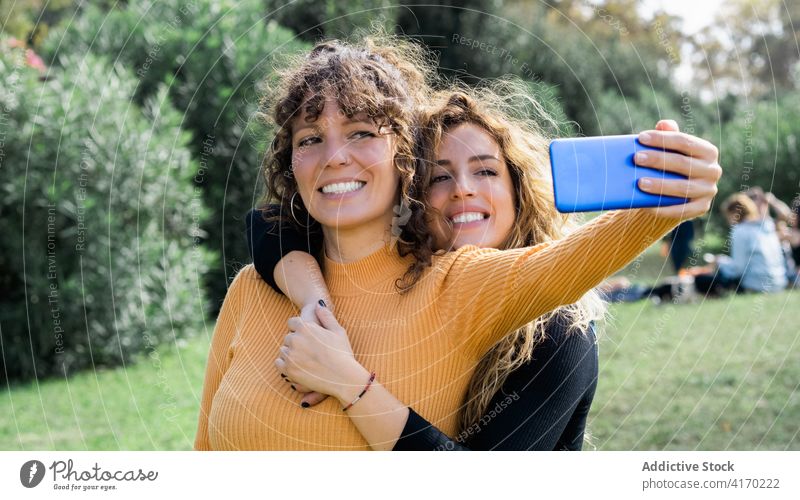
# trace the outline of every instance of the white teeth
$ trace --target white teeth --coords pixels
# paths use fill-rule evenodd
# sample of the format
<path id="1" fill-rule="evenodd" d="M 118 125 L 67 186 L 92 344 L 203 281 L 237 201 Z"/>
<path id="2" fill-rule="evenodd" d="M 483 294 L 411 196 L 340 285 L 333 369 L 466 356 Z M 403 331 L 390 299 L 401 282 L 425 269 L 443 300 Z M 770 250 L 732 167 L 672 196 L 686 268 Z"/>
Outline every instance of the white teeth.
<path id="1" fill-rule="evenodd" d="M 365 182 L 357 181 L 348 182 L 336 183 L 327 185 L 322 188 L 322 192 L 326 194 L 339 194 L 351 192 L 355 191 L 361 188 L 365 185 Z"/>
<path id="2" fill-rule="evenodd" d="M 451 219 L 453 223 L 467 223 L 485 219 L 484 214 L 476 212 L 465 212 L 457 215 Z"/>

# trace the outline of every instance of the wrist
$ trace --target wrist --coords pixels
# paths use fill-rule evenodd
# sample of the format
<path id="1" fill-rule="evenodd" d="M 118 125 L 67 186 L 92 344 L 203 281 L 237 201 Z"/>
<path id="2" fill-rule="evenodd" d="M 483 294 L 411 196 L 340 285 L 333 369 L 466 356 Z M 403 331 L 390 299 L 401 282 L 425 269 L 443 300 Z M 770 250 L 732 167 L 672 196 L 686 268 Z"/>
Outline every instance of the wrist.
<path id="1" fill-rule="evenodd" d="M 343 407 L 349 404 L 361 393 L 368 382 L 371 375 L 369 371 L 358 363 L 355 363 L 344 372 L 345 377 L 342 383 L 340 383 L 334 395 Z"/>

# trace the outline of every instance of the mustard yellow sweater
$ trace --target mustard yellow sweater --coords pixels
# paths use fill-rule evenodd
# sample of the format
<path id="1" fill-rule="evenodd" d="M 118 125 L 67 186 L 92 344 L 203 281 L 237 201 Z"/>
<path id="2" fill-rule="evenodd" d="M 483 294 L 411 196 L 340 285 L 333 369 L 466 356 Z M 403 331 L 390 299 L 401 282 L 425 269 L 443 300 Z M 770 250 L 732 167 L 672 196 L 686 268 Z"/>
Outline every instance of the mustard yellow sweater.
<path id="1" fill-rule="evenodd" d="M 323 274 L 337 308 L 336 316 L 348 333 L 356 358 L 393 394 L 446 433 L 456 435 L 459 408 L 477 362 L 501 337 L 560 305 L 574 302 L 606 277 L 621 268 L 679 221 L 655 218 L 646 211 L 609 212 L 559 241 L 528 248 L 503 251 L 466 247 L 434 258 L 433 265 L 408 293 L 400 295 L 394 286 L 411 262 L 387 246 L 356 263 L 340 264 L 326 259 Z M 286 320 L 298 312 L 287 298 L 274 292 L 249 265 L 240 271 L 229 289 L 216 324 L 207 365 L 195 449 L 208 450 L 366 450 L 370 448 L 333 397 L 309 409 L 300 408 L 298 395 L 279 375 L 273 364 L 287 331 Z"/>

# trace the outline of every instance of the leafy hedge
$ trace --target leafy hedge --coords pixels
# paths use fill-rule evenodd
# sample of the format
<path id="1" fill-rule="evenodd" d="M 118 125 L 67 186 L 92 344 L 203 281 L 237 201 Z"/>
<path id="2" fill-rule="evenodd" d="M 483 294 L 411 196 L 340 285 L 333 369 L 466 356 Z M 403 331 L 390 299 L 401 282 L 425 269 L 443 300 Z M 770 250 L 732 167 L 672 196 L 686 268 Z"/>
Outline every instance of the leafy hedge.
<path id="1" fill-rule="evenodd" d="M 726 171 L 720 182 L 720 194 L 725 195 L 754 186 L 761 186 L 764 190 L 773 192 L 778 198 L 788 202 L 800 195 L 800 169 L 797 164 L 800 153 L 800 91 L 792 91 L 770 101 L 753 102 L 740 105 L 733 119 L 725 125 L 721 145 L 721 163 Z"/>
<path id="2" fill-rule="evenodd" d="M 195 245 L 195 227 L 206 214 L 191 184 L 200 167 L 187 148 L 190 136 L 179 128 L 183 117 L 170 104 L 164 89 L 157 90 L 142 109 L 129 99 L 138 83 L 133 73 L 91 54 L 63 58 L 63 70 L 52 71 L 49 80 L 41 83 L 36 72 L 20 65 L 14 52 L 0 55 L 0 129 L 1 139 L 0 217 L 6 237 L 0 239 L 0 314 L 1 380 L 71 373 L 75 369 L 117 364 L 160 343 L 201 331 L 205 296 L 200 280 L 210 261 L 208 252 Z"/>
<path id="3" fill-rule="evenodd" d="M 243 217 L 261 195 L 258 173 L 266 141 L 272 136 L 252 119 L 258 99 L 257 89 L 260 81 L 269 76 L 281 58 L 307 48 L 293 34 L 266 17 L 266 9 L 261 1 L 199 0 L 131 0 L 126 7 L 107 11 L 88 6 L 72 23 L 62 27 L 45 45 L 44 58 L 52 64 L 64 66 L 61 54 L 101 53 L 135 72 L 139 79 L 134 98 L 139 103 L 153 95 L 162 83 L 166 84 L 170 100 L 182 116 L 180 125 L 192 133 L 191 152 L 201 164 L 200 174 L 191 181 L 202 190 L 203 202 L 211 212 L 203 227 L 205 244 L 219 256 L 205 280 L 211 301 L 210 313 L 214 314 L 224 297 L 229 279 L 248 259 L 243 227 Z"/>

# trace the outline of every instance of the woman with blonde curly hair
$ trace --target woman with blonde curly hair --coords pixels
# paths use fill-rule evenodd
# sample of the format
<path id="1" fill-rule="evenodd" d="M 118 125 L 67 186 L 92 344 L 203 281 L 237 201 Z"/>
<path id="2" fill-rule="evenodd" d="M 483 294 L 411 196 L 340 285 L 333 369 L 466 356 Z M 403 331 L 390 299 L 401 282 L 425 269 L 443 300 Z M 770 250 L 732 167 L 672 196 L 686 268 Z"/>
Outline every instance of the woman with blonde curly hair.
<path id="1" fill-rule="evenodd" d="M 659 153 L 638 162 L 687 175 L 687 180 L 641 182 L 643 190 L 690 198 L 683 206 L 610 212 L 560 238 L 517 249 L 497 250 L 466 245 L 449 252 L 438 252 L 430 228 L 437 216 L 453 227 L 453 238 L 478 234 L 506 216 L 489 207 L 463 202 L 471 193 L 454 190 L 438 216 L 420 201 L 434 198 L 436 168 L 415 160 L 428 154 L 424 138 L 416 134 L 421 91 L 411 69 L 421 65 L 406 48 L 323 43 L 283 76 L 281 90 L 271 101 L 276 137 L 265 163 L 271 200 L 279 202 L 279 222 L 318 227 L 322 234 L 321 268 L 341 326 L 328 307 L 319 298 L 300 297 L 288 286 L 289 298 L 274 292 L 250 265 L 241 270 L 230 287 L 217 322 L 208 363 L 195 448 L 207 449 L 393 449 L 411 414 L 401 400 L 411 405 L 447 436 L 457 434 L 462 405 L 478 362 L 503 338 L 562 305 L 579 302 L 586 293 L 682 220 L 707 212 L 720 172 L 715 148 L 704 141 L 672 131 L 647 131 L 639 140 L 679 153 Z M 311 409 L 300 406 L 296 390 L 333 395 Z M 274 272 L 294 281 L 297 272 L 281 273 L 282 266 L 297 264 L 296 254 L 289 254 Z M 476 160 L 499 167 L 503 157 L 497 149 L 492 159 L 481 154 Z M 456 156 L 436 159 L 439 167 L 459 160 Z M 303 305 L 304 317 L 298 317 L 290 298 Z M 311 275 L 312 288 L 324 285 Z M 484 167 L 482 177 L 495 177 Z M 543 240 L 547 231 L 537 227 Z"/>

